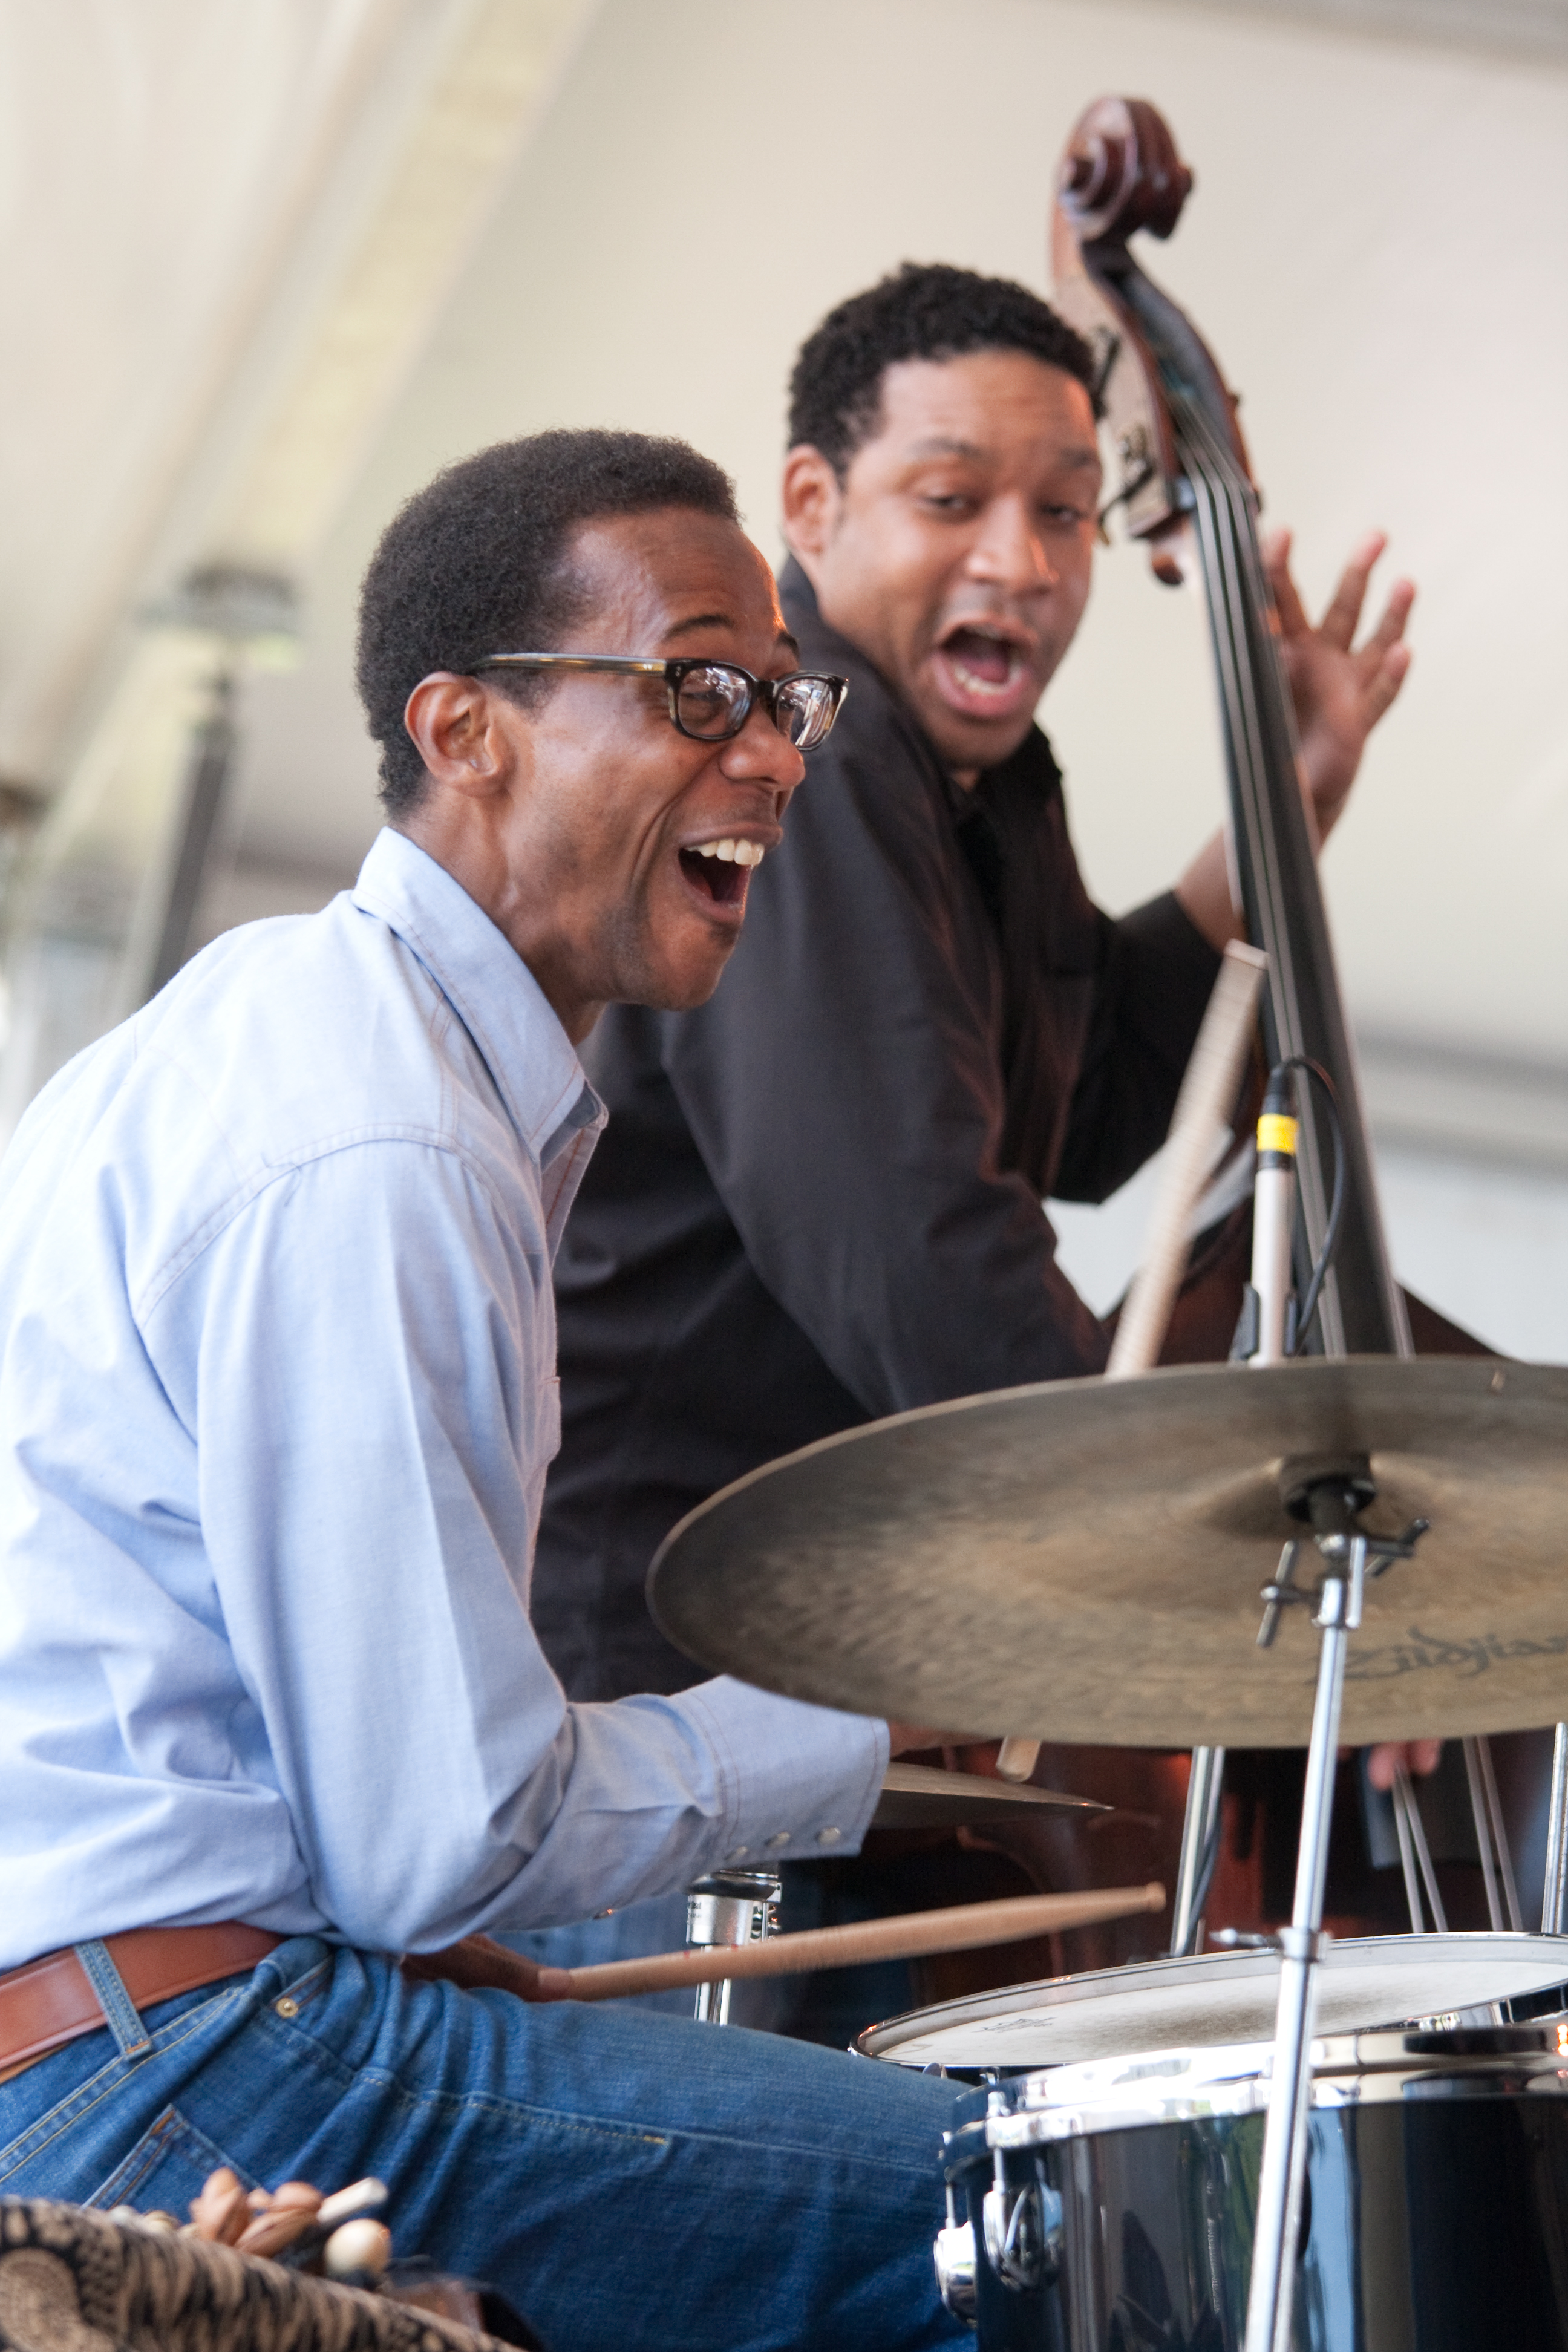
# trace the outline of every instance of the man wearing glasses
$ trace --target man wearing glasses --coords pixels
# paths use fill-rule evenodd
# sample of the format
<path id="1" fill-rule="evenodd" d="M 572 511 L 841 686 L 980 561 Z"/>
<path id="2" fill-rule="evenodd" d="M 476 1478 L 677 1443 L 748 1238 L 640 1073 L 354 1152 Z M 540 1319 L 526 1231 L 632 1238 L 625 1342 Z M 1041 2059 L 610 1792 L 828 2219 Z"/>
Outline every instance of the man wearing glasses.
<path id="1" fill-rule="evenodd" d="M 763 1461 L 870 1418 L 964 1394 L 1100 1370 L 1108 1337 L 1058 1266 L 1042 1198 L 1105 1199 L 1161 1144 L 1224 942 L 1238 929 L 1221 839 L 1206 844 L 1172 891 L 1115 921 L 1090 904 L 1072 856 L 1059 775 L 1033 713 L 1078 628 L 1089 592 L 1100 478 L 1089 351 L 1032 292 L 952 268 L 910 268 L 840 306 L 804 344 L 795 370 L 784 496 L 783 609 L 808 663 L 850 677 L 845 718 L 805 788 L 783 851 L 757 877 L 746 939 L 714 1000 L 685 1015 L 619 1009 L 595 1033 L 589 1065 L 612 1118 L 557 1264 L 564 1433 L 541 1528 L 535 1622 L 568 1688 L 582 1698 L 681 1686 L 692 1671 L 653 1628 L 643 1596 L 650 1556 L 685 1510 Z M 1321 629 L 1308 626 L 1277 539 L 1269 553 L 1317 827 L 1325 835 L 1345 802 L 1369 730 L 1397 693 L 1409 658 L 1401 638 L 1413 592 L 1401 583 L 1364 646 L 1352 645 L 1379 540 L 1358 550 Z M 858 1989 L 864 2009 L 825 2028 L 836 2036 L 900 2002 L 898 1988 Z M 1152 1853 L 1130 1859 L 1127 1876 L 1159 1875 Z"/>
<path id="2" fill-rule="evenodd" d="M 397 1958 L 676 1889 L 742 1849 L 854 1848 L 869 1819 L 897 1730 L 721 1682 L 606 1706 L 570 1706 L 529 1628 L 528 1574 L 545 1471 L 558 1436 L 550 1261 L 605 1117 L 575 1051 L 610 1002 L 689 1010 L 718 982 L 791 798 L 844 697 L 840 676 L 806 674 L 721 473 L 679 443 L 560 433 L 481 453 L 411 501 L 384 537 L 364 584 L 358 667 L 388 815 L 354 887 L 320 915 L 230 932 L 56 1079 L 23 1120 L 0 1179 L 0 2189 L 181 2213 L 219 2163 L 247 2187 L 383 2178 L 398 2249 L 496 2282 L 557 2346 L 931 2345 L 957 2332 L 938 2305 L 930 2260 L 948 2094 L 940 2084 L 742 2033 L 405 1977 Z"/>

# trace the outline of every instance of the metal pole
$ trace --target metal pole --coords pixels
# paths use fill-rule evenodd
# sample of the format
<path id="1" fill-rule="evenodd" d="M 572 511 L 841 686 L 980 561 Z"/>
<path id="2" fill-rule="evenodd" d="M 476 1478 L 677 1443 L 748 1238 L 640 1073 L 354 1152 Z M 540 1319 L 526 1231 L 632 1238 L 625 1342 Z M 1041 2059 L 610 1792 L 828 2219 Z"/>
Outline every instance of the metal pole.
<path id="1" fill-rule="evenodd" d="M 1390 1795 L 1398 1842 L 1411 1932 L 1418 1936 L 1425 1932 L 1425 1920 L 1409 1815 L 1404 1799 L 1404 1793 L 1396 1782 Z"/>
<path id="2" fill-rule="evenodd" d="M 1280 1935 L 1281 1966 L 1272 2074 L 1259 2184 L 1244 2352 L 1289 2352 L 1297 2242 L 1305 2176 L 1317 1969 L 1348 1634 L 1359 1624 L 1368 1543 L 1364 1535 L 1342 1533 L 1322 1587 L 1316 1623 L 1322 1634 L 1304 1797 L 1300 1842 L 1291 1925 Z"/>
<path id="3" fill-rule="evenodd" d="M 1500 1876 L 1506 1927 L 1514 1933 L 1522 1932 L 1522 1916 L 1507 1825 L 1503 1815 L 1489 1738 L 1482 1735 L 1476 1739 L 1477 1756 L 1486 1805 L 1489 1817 L 1493 1849 Z"/>
<path id="4" fill-rule="evenodd" d="M 1542 1935 L 1562 1936 L 1568 1928 L 1568 1723 L 1559 1722 L 1555 1727 L 1542 1923 Z"/>
<path id="5" fill-rule="evenodd" d="M 1492 1827 L 1475 1738 L 1465 1738 L 1461 1744 L 1490 1928 L 1495 1932 L 1502 1930 L 1504 1921 L 1497 1869 L 1493 1852 Z"/>
<path id="6" fill-rule="evenodd" d="M 1461 1741 L 1490 1926 L 1495 1932 L 1507 1928 L 1518 1933 L 1523 1925 L 1509 1840 L 1499 1795 L 1489 1740 L 1480 1735 Z"/>
<path id="7" fill-rule="evenodd" d="M 1184 1957 L 1194 1952 L 1204 1907 L 1216 1861 L 1226 1750 L 1222 1748 L 1197 1747 L 1193 1751 L 1173 1908 L 1173 1920 L 1170 1956 Z"/>
<path id="8" fill-rule="evenodd" d="M 1393 1795 L 1403 1854 L 1405 1840 L 1409 1840 L 1419 1867 L 1432 1916 L 1433 1931 L 1446 1934 L 1447 1923 L 1413 1784 L 1406 1766 L 1402 1761 L 1395 1768 Z M 1413 1917 L 1412 1932 L 1424 1932 L 1418 1915 Z"/>
<path id="9" fill-rule="evenodd" d="M 782 1882 L 774 1874 L 724 1870 L 700 1880 L 688 1890 L 687 1948 L 740 1948 L 761 1940 L 776 1932 Z M 729 2023 L 732 1979 L 697 1987 L 694 2013 L 696 2020 L 723 2025 Z"/>

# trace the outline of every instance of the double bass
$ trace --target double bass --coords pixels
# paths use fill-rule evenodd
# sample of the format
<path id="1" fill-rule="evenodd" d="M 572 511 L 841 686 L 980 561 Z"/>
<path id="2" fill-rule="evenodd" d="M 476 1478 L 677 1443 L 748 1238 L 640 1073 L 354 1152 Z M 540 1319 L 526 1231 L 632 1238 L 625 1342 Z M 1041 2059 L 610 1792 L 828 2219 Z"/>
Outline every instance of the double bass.
<path id="1" fill-rule="evenodd" d="M 1301 1349 L 1329 1355 L 1489 1354 L 1489 1349 L 1400 1287 L 1392 1272 L 1351 1030 L 1345 1017 L 1301 784 L 1293 709 L 1258 529 L 1259 499 L 1232 391 L 1198 331 L 1129 249 L 1133 236 L 1171 236 L 1194 182 L 1162 115 L 1145 100 L 1101 98 L 1079 118 L 1061 160 L 1051 236 L 1055 309 L 1089 343 L 1113 470 L 1100 528 L 1114 515 L 1124 538 L 1146 546 L 1156 578 L 1173 585 L 1194 574 L 1205 594 L 1219 697 L 1236 870 L 1246 936 L 1268 960 L 1252 1111 L 1264 1071 L 1310 1064 L 1327 1083 L 1298 1088 L 1296 1293 L 1303 1298 L 1321 1259 L 1328 1258 Z M 1118 1810 L 1090 1832 L 1057 1821 L 1008 1838 L 1008 1849 L 1037 1883 L 1058 1886 L 1135 1874 L 1175 1877 L 1187 1762 L 1135 1751 L 1047 1749 L 1036 1778 L 1110 1801 Z M 1242 1305 L 1250 1255 L 1250 1199 L 1197 1245 L 1160 1360 L 1209 1360 L 1227 1354 Z M 1282 1866 L 1294 1854 L 1293 1759 L 1274 1755 L 1233 1759 L 1233 1792 L 1249 1825 L 1238 1841 L 1251 1867 L 1216 1887 L 1217 1905 L 1231 1924 L 1259 1927 L 1269 1910 L 1267 1863 L 1252 1828 L 1273 1837 Z M 1054 1965 L 1081 1968 L 1152 1956 L 1142 1923 L 1077 1937 Z M 1489 1758 L 1482 1742 L 1465 1743 L 1478 1826 L 1505 1857 Z M 1221 1755 L 1198 1750 L 1192 1769 L 1206 1783 L 1207 1870 L 1219 1859 Z M 1366 1874 L 1339 1908 L 1363 1928 L 1404 1925 L 1369 1888 Z M 1189 1948 L 1198 1921 L 1190 1900 L 1172 1948 Z M 1499 1926 L 1506 1869 L 1488 1900 Z M 1336 1158 L 1342 1197 L 1333 1216 Z"/>

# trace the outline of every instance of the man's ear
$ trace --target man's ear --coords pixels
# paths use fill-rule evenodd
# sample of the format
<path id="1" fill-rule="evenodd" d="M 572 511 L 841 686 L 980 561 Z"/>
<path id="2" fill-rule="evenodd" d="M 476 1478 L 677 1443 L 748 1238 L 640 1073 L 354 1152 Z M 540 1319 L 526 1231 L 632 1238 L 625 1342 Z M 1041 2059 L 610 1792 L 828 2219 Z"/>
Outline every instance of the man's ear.
<path id="1" fill-rule="evenodd" d="M 836 471 L 829 460 L 812 444 L 797 444 L 787 452 L 782 484 L 783 531 L 787 544 L 810 575 L 814 560 L 824 555 L 837 532 L 843 505 L 843 491 Z"/>
<path id="2" fill-rule="evenodd" d="M 405 705 L 405 726 L 435 782 L 472 798 L 489 798 L 508 782 L 513 762 L 513 746 L 496 717 L 493 699 L 482 684 L 473 677 L 438 671 L 419 681 Z"/>

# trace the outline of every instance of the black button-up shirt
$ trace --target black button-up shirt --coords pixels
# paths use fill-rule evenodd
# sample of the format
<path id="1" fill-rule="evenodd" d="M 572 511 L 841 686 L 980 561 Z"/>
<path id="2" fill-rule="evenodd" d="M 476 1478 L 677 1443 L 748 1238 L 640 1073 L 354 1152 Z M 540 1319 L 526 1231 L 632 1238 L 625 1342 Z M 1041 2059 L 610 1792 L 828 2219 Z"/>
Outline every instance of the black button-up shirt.
<path id="1" fill-rule="evenodd" d="M 1068 839 L 1059 774 L 1040 731 L 965 793 L 867 660 L 820 619 L 809 584 L 792 563 L 781 587 L 804 667 L 848 676 L 847 704 L 788 810 L 783 845 L 752 873 L 745 929 L 713 1000 L 684 1015 L 612 1008 L 582 1056 L 611 1118 L 571 1215 L 556 1267 L 563 1444 L 548 1482 L 533 1582 L 533 1622 L 571 1696 L 584 1700 L 684 1686 L 695 1674 L 654 1629 L 643 1599 L 647 1567 L 662 1535 L 700 1499 L 765 1460 L 868 1419 L 951 1397 L 1101 1369 L 1106 1338 L 1058 1266 L 1042 1196 L 1102 1200 L 1161 1144 L 1218 960 L 1169 894 L 1115 921 L 1087 898 Z"/>

